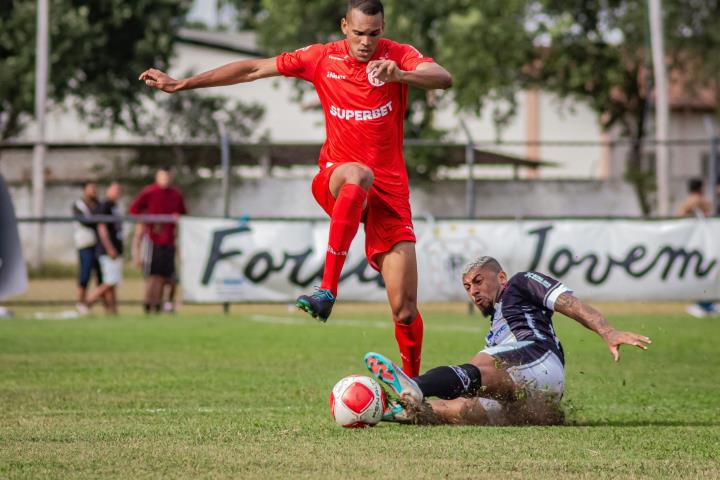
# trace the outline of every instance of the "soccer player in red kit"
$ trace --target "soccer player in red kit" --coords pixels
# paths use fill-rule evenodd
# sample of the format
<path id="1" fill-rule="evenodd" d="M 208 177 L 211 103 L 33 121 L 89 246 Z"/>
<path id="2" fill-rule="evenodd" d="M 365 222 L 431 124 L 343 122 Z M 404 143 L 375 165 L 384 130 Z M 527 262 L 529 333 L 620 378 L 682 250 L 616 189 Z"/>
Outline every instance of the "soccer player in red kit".
<path id="1" fill-rule="evenodd" d="M 346 15 L 341 21 L 341 29 L 346 38 L 336 42 L 312 45 L 268 59 L 238 61 L 183 80 L 177 80 L 155 69 L 146 70 L 139 76 L 146 84 L 170 93 L 181 90 L 235 84 L 280 75 L 299 78 L 311 82 L 317 91 L 325 114 L 327 139 L 321 151 L 319 162 L 320 169 L 311 186 L 314 197 L 331 218 L 324 273 L 320 288 L 311 295 L 303 295 L 297 299 L 297 306 L 326 322 L 335 301 L 341 271 L 351 243 L 361 222 L 365 225 L 367 258 L 370 265 L 381 272 L 385 283 L 404 369 L 414 375 L 419 374 L 423 329 L 422 319 L 417 309 L 417 271 L 414 234 L 409 203 L 409 186 L 403 156 L 403 124 L 406 110 L 408 85 L 431 90 L 451 87 L 452 77 L 445 69 L 410 46 L 384 39 L 384 10 L 380 0 L 349 0 Z"/>

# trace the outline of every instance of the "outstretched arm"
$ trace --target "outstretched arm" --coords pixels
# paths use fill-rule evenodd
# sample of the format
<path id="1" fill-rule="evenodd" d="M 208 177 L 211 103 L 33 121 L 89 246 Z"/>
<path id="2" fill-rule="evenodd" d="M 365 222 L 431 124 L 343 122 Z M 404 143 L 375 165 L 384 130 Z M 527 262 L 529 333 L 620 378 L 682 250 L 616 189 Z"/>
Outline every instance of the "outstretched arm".
<path id="1" fill-rule="evenodd" d="M 102 244 L 105 249 L 107 254 L 110 258 L 115 259 L 119 257 L 118 251 L 114 247 L 110 239 L 109 231 L 108 230 L 106 224 L 100 223 L 98 226 L 98 235 Z"/>
<path id="2" fill-rule="evenodd" d="M 174 79 L 162 71 L 152 68 L 145 71 L 139 76 L 139 80 L 143 81 L 149 86 L 168 93 L 172 93 L 183 90 L 229 85 L 247 82 L 279 75 L 274 57 L 265 59 L 256 59 L 244 60 L 230 63 L 209 71 L 181 80 Z"/>
<path id="3" fill-rule="evenodd" d="M 394 82 L 405 83 L 412 86 L 428 90 L 437 89 L 446 89 L 452 87 L 452 77 L 450 73 L 437 63 L 431 62 L 420 63 L 415 70 L 411 71 L 402 70 L 394 60 L 374 60 L 369 62 L 366 68 L 368 73 L 375 71 L 375 77 L 384 82 Z"/>
<path id="4" fill-rule="evenodd" d="M 132 248 L 131 248 L 133 263 L 139 268 L 143 267 L 142 266 L 141 249 L 142 239 L 144 232 L 145 227 L 144 224 L 136 223 L 132 241 Z"/>
<path id="5" fill-rule="evenodd" d="M 599 311 L 581 301 L 570 293 L 566 292 L 561 294 L 555 302 L 554 307 L 555 311 L 563 314 L 577 321 L 587 328 L 599 334 L 606 342 L 616 362 L 619 360 L 619 347 L 624 344 L 637 346 L 642 349 L 646 349 L 651 342 L 650 338 L 631 332 L 624 332 L 616 330 L 603 316 Z"/>

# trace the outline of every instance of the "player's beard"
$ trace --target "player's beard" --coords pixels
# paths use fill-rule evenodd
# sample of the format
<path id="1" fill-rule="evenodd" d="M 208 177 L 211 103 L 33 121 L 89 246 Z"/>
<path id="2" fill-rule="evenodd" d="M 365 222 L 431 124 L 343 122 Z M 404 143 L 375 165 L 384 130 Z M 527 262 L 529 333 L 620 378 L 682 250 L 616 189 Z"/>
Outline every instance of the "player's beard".
<path id="1" fill-rule="evenodd" d="M 482 314 L 486 317 L 490 318 L 494 315 L 495 311 L 494 305 L 489 305 L 486 307 L 479 306 L 481 307 L 479 307 Z"/>

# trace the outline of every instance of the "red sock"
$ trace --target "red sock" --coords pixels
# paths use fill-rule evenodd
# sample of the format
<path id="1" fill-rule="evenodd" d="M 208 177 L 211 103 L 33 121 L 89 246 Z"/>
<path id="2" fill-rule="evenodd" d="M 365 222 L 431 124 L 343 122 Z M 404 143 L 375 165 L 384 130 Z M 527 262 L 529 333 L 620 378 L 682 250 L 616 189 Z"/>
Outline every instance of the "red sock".
<path id="1" fill-rule="evenodd" d="M 413 322 L 407 325 L 400 324 L 395 320 L 395 335 L 401 355 L 404 372 L 413 377 L 420 375 L 420 369 L 423 335 L 423 322 L 420 313 L 418 312 Z"/>
<path id="2" fill-rule="evenodd" d="M 367 192 L 359 185 L 346 183 L 340 190 L 334 205 L 331 217 L 328 246 L 321 288 L 330 290 L 336 297 L 339 280 L 344 263 L 347 257 L 347 252 L 358 229 L 362 213 L 363 204 L 367 196 Z"/>

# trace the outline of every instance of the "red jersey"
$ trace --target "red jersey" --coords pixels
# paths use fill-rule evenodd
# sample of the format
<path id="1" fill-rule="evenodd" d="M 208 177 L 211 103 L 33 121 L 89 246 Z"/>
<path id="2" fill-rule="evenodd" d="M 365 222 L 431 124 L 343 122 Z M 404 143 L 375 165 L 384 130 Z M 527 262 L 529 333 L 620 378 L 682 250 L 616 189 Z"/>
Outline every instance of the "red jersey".
<path id="1" fill-rule="evenodd" d="M 185 206 L 183 197 L 180 191 L 173 187 L 163 188 L 156 184 L 153 184 L 144 188 L 132 203 L 129 208 L 129 212 L 134 215 L 143 214 L 186 214 L 187 210 Z M 147 232 L 150 239 L 154 244 L 161 245 L 175 245 L 176 224 L 165 224 L 148 224 Z"/>
<path id="2" fill-rule="evenodd" d="M 360 62 L 350 54 L 346 40 L 325 44 L 314 44 L 296 51 L 281 54 L 276 58 L 277 69 L 284 76 L 301 78 L 312 83 L 318 94 L 325 114 L 326 140 L 320 153 L 319 166 L 323 169 L 335 163 L 356 162 L 364 164 L 371 168 L 375 176 L 374 187 L 381 193 L 408 198 L 409 194 L 406 168 L 403 157 L 403 127 L 407 102 L 408 85 L 394 82 L 386 83 L 380 81 L 366 71 L 367 63 Z M 394 60 L 401 70 L 412 71 L 421 63 L 433 61 L 409 45 L 397 43 L 387 39 L 381 39 L 371 60 L 387 59 Z"/>

